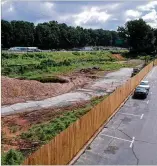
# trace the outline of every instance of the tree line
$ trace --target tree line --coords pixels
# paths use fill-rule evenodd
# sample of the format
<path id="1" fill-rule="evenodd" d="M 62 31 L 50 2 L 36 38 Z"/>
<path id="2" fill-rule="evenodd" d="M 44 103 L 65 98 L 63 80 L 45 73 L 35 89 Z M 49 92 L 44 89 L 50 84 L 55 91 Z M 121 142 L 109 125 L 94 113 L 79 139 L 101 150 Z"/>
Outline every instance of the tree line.
<path id="1" fill-rule="evenodd" d="M 41 49 L 56 49 L 60 48 L 63 49 L 67 49 L 76 47 L 93 46 L 123 46 L 125 45 L 118 44 L 115 42 L 119 40 L 119 36 L 116 31 L 112 31 L 100 29 L 92 30 L 94 29 L 85 29 L 81 27 L 77 26 L 77 27 L 68 26 L 64 23 L 60 24 L 56 21 L 52 21 L 43 23 L 39 23 L 39 24 L 35 26 L 34 23 L 23 21 L 13 21 L 9 22 L 5 20 L 1 20 L 1 35 L 2 47 L 5 48 L 9 48 L 15 46 L 35 46 L 40 48 Z"/>
<path id="2" fill-rule="evenodd" d="M 100 29 L 86 29 L 79 26 L 75 27 L 69 26 L 64 23 L 58 23 L 57 21 L 53 21 L 42 23 L 40 23 L 35 26 L 34 23 L 29 22 L 25 21 L 13 21 L 9 22 L 5 20 L 1 20 L 1 39 L 3 48 L 9 48 L 15 46 L 35 46 L 41 49 L 70 49 L 75 47 L 94 46 L 115 46 L 128 47 L 131 52 L 138 53 L 144 52 L 145 53 L 157 53 L 157 30 L 151 27 L 142 19 L 137 19 L 139 20 L 134 20 L 126 22 L 124 26 L 118 27 L 117 31 L 112 31 Z M 122 41 L 124 42 L 117 42 Z"/>

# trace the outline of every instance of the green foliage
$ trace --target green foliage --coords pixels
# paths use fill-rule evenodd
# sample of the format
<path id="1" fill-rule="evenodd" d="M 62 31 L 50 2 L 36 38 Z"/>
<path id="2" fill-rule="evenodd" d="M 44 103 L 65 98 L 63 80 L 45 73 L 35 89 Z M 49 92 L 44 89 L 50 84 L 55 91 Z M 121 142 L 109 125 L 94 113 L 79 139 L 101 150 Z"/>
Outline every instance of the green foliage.
<path id="1" fill-rule="evenodd" d="M 118 34 L 116 31 L 112 31 L 100 29 L 94 29 L 96 30 L 89 29 L 85 29 L 81 27 L 76 27 L 67 26 L 65 23 L 61 24 L 55 21 L 52 21 L 43 23 L 39 23 L 36 27 L 33 23 L 24 21 L 13 21 L 9 22 L 4 20 L 1 21 L 2 41 L 2 46 L 3 48 L 7 48 L 15 46 L 36 46 L 42 49 L 67 49 L 77 47 L 83 47 L 89 45 L 96 46 L 94 45 L 101 46 L 118 46 L 117 42 L 116 42 L 119 38 Z M 112 44 L 111 41 L 111 37 L 112 39 Z M 78 52 L 77 55 L 79 55 Z"/>
<path id="2" fill-rule="evenodd" d="M 75 55 L 79 56 L 80 54 L 80 52 L 72 52 L 73 55 Z"/>
<path id="3" fill-rule="evenodd" d="M 80 56 L 74 55 L 74 52 L 61 52 L 45 53 L 41 53 L 15 54 L 9 53 L 11 54 L 3 53 L 3 57 L 8 57 L 6 58 L 2 58 L 2 75 L 5 75 L 10 77 L 14 77 L 22 79 L 30 79 L 41 80 L 42 76 L 44 80 L 49 80 L 48 83 L 52 78 L 52 82 L 55 81 L 56 77 L 53 77 L 58 74 L 70 72 L 84 68 L 94 67 L 96 66 L 104 70 L 111 68 L 116 67 L 115 69 L 118 69 L 123 66 L 118 64 L 117 65 L 112 63 L 112 62 L 117 60 L 111 56 L 113 55 L 109 52 L 105 51 L 95 51 L 91 52 L 78 52 Z"/>
<path id="4" fill-rule="evenodd" d="M 21 138 L 24 139 L 31 141 L 37 141 L 41 143 L 41 144 L 45 144 L 46 143 L 62 131 L 66 129 L 70 124 L 74 122 L 79 118 L 81 117 L 88 112 L 91 108 L 99 103 L 107 97 L 105 96 L 101 96 L 103 97 L 97 97 L 92 99 L 90 103 L 88 104 L 83 108 L 78 109 L 73 111 L 69 111 L 61 115 L 56 118 L 45 124 L 45 123 L 43 124 L 35 125 L 26 132 L 21 134 Z"/>
<path id="5" fill-rule="evenodd" d="M 44 143 L 45 143 L 50 140 L 59 133 L 64 130 L 72 123 L 76 121 L 76 120 L 87 112 L 88 112 L 90 108 L 88 107 L 86 107 L 86 108 L 64 113 L 63 115 L 55 119 L 54 119 L 47 124 L 42 124 L 33 126 L 28 132 L 24 133 L 21 134 L 21 138 L 24 139 L 32 141 L 38 141 Z"/>
<path id="6" fill-rule="evenodd" d="M 156 42 L 157 40 L 157 35 L 156 30 L 155 30 L 148 25 L 143 19 L 138 19 L 140 20 L 135 20 L 129 21 L 126 23 L 124 27 L 119 27 L 118 30 L 120 37 L 127 41 L 127 45 L 130 47 L 130 51 L 133 53 L 137 53 L 136 54 L 145 52 L 145 53 L 149 54 L 155 52 L 155 51 L 157 48 Z"/>
<path id="7" fill-rule="evenodd" d="M 1 158 L 2 160 L 2 165 L 20 165 L 22 162 L 24 158 L 21 152 L 11 149 L 11 151 L 10 149 L 7 153 L 3 153 Z"/>

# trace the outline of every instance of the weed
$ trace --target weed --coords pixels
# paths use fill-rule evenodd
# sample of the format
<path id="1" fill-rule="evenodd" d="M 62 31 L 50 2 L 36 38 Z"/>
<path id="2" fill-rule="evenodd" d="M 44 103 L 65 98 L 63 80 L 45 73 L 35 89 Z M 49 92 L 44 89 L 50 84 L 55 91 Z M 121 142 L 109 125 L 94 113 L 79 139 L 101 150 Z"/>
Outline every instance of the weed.
<path id="1" fill-rule="evenodd" d="M 11 149 L 12 150 L 10 150 L 6 153 L 2 153 L 1 160 L 2 158 L 2 165 L 20 165 L 24 159 L 24 158 L 21 152 Z"/>
<path id="2" fill-rule="evenodd" d="M 18 131 L 19 130 L 19 126 L 15 125 L 17 126 L 12 126 L 9 128 L 12 133 L 14 133 Z"/>

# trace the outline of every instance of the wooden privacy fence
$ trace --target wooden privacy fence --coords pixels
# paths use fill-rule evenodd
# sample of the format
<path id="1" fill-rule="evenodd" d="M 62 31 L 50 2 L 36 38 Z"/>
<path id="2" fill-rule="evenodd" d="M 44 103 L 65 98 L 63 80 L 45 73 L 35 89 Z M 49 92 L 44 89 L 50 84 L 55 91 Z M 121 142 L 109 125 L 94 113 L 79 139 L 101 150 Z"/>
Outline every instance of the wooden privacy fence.
<path id="1" fill-rule="evenodd" d="M 116 90 L 100 103 L 96 106 L 90 111 L 75 122 L 72 124 L 65 130 L 58 135 L 52 140 L 47 144 L 43 146 L 38 150 L 27 158 L 24 162 L 23 165 L 64 165 L 69 163 L 80 150 L 88 141 L 95 133 L 100 127 L 100 126 L 104 124 L 108 119 L 124 101 L 131 93 L 135 88 L 148 72 L 152 69 L 153 65 L 153 62 L 147 66 L 140 71 L 137 75 L 130 79 L 123 85 L 117 88 Z"/>
<path id="2" fill-rule="evenodd" d="M 155 60 L 154 61 L 154 65 L 157 65 L 157 59 Z"/>

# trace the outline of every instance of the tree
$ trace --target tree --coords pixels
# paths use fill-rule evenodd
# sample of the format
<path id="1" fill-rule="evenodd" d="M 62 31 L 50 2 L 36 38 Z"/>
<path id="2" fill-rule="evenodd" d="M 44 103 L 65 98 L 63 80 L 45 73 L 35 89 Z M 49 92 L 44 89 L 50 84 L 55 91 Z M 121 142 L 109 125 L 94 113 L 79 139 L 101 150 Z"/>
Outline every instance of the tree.
<path id="1" fill-rule="evenodd" d="M 118 28 L 119 36 L 125 40 L 127 40 L 128 45 L 130 46 L 130 50 L 133 52 L 138 53 L 144 52 L 148 53 L 152 53 L 154 51 L 154 47 L 155 39 L 153 29 L 148 25 L 146 23 L 143 19 L 139 19 L 139 20 L 128 21 L 125 25 L 124 27 L 120 27 Z"/>
<path id="2" fill-rule="evenodd" d="M 12 42 L 12 33 L 13 35 L 12 28 L 12 24 L 11 26 L 10 22 L 3 20 L 1 20 L 1 37 L 2 47 L 7 48 L 11 47 L 12 45 L 11 40 Z"/>
<path id="3" fill-rule="evenodd" d="M 12 46 L 33 46 L 34 42 L 34 24 L 29 22 L 21 21 L 11 21 L 12 31 Z"/>
<path id="4" fill-rule="evenodd" d="M 116 31 L 112 31 L 100 29 L 85 29 L 81 27 L 76 27 L 68 26 L 64 23 L 60 24 L 56 21 L 52 21 L 48 22 L 40 23 L 36 25 L 35 27 L 33 23 L 24 21 L 15 21 L 15 20 L 10 22 L 3 20 L 2 21 L 2 45 L 7 48 L 15 46 L 36 46 L 40 48 L 41 49 L 62 49 L 60 48 L 69 49 L 74 47 L 95 46 L 118 46 L 116 42 L 117 39 L 119 39 L 119 35 Z"/>

